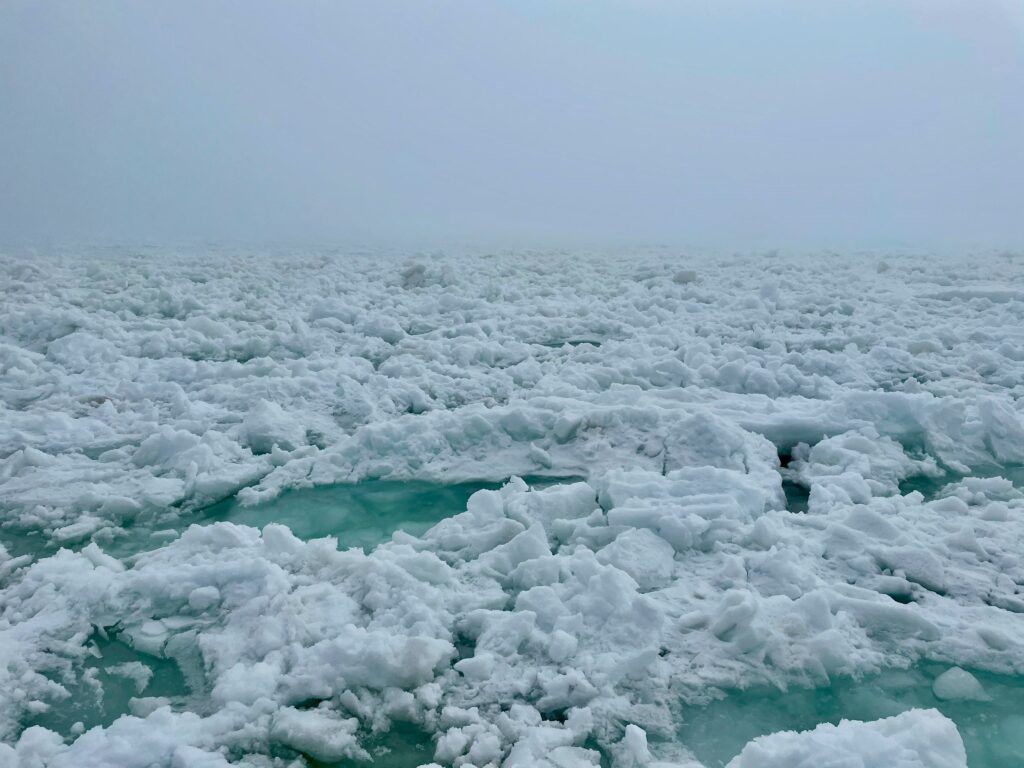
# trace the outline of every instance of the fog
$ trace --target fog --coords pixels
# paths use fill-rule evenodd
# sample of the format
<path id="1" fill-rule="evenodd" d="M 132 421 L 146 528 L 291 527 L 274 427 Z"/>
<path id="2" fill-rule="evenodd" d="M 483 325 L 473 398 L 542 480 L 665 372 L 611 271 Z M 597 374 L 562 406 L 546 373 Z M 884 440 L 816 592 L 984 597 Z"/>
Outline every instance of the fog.
<path id="1" fill-rule="evenodd" d="M 867 1 L 750 2 L 556 1 L 548 2 L 354 2 L 5 0 L 0 5 L 0 242 L 139 240 L 149 242 L 208 240 L 330 242 L 363 239 L 421 242 L 696 243 L 712 246 L 1020 246 L 1024 241 L 1024 8 L 1019 2 Z"/>

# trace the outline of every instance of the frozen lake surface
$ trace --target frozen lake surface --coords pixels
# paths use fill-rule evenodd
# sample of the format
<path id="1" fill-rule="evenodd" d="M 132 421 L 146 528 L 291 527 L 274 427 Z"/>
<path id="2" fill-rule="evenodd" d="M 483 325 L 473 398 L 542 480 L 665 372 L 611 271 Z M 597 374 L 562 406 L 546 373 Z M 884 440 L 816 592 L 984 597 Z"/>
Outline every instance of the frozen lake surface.
<path id="1" fill-rule="evenodd" d="M 1024 259 L 1014 255 L 750 254 L 711 259 L 653 249 L 617 254 L 545 252 L 439 254 L 116 251 L 1 257 L 0 373 L 0 765 L 22 767 L 287 768 L 374 765 L 768 768 L 836 764 L 873 768 L 1010 768 L 1024 761 Z"/>

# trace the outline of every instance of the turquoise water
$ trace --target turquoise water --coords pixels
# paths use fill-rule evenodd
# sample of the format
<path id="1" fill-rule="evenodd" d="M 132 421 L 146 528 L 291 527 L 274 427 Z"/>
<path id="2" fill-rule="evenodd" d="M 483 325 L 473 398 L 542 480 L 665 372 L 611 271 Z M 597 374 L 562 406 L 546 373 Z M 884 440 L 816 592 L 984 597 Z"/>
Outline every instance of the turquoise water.
<path id="1" fill-rule="evenodd" d="M 908 671 L 892 671 L 860 681 L 843 679 L 826 688 L 780 690 L 764 688 L 729 692 L 726 697 L 703 708 L 683 708 L 678 738 L 710 768 L 724 766 L 751 738 L 780 730 L 808 730 L 820 723 L 849 719 L 874 720 L 916 707 L 936 707 L 956 722 L 967 746 L 970 768 L 1016 768 L 1024 763 L 1024 680 L 974 672 L 993 700 L 986 702 L 941 702 L 932 695 L 931 683 L 946 667 L 925 664 Z M 340 547 L 361 547 L 367 551 L 400 530 L 419 535 L 444 518 L 463 511 L 470 496 L 478 490 L 500 487 L 500 483 L 437 484 L 421 482 L 373 481 L 359 484 L 326 486 L 286 492 L 273 501 L 246 508 L 233 499 L 166 521 L 143 521 L 103 544 L 106 551 L 123 558 L 165 542 L 189 525 L 227 521 L 259 527 L 272 522 L 285 523 L 302 539 L 336 535 Z M 70 697 L 47 713 L 33 717 L 26 725 L 40 724 L 69 736 L 75 723 L 88 727 L 107 724 L 130 710 L 131 697 L 166 697 L 175 708 L 187 708 L 198 704 L 176 663 L 139 653 L 116 637 L 92 639 L 100 658 L 88 658 L 83 667 L 91 672 L 69 688 Z M 414 725 L 398 724 L 367 742 L 374 767 L 395 768 L 429 762 L 434 750 L 432 739 Z M 141 663 L 151 674 L 142 691 L 125 671 L 124 663 Z M 948 477 L 935 481 L 929 478 L 910 480 L 933 494 L 957 478 Z M 310 763 L 317 768 L 362 767 L 366 762 L 344 761 L 334 764 Z M 535 488 L 575 478 L 530 479 Z M 794 488 L 791 509 L 803 501 Z M 1009 477 L 1005 467 L 996 473 Z M 1024 474 L 1012 477 L 1017 483 Z"/>
<path id="2" fill-rule="evenodd" d="M 806 731 L 823 722 L 838 723 L 840 719 L 872 720 L 895 715 L 912 708 L 936 708 L 955 722 L 966 745 L 969 768 L 1020 768 L 1024 763 L 1024 679 L 970 670 L 983 685 L 992 701 L 941 701 L 931 692 L 934 679 L 949 667 L 925 664 L 908 670 L 889 671 L 860 681 L 848 679 L 837 680 L 829 687 L 783 691 L 761 688 L 727 692 L 725 697 L 706 706 L 683 708 L 678 737 L 708 768 L 720 768 L 739 753 L 747 742 L 758 736 L 782 730 Z"/>
<path id="3" fill-rule="evenodd" d="M 287 525 L 297 537 L 306 540 L 327 536 L 336 536 L 340 548 L 360 547 L 368 551 L 399 530 L 419 535 L 442 519 L 464 510 L 469 497 L 479 489 L 501 487 L 493 483 L 472 483 L 445 485 L 414 481 L 372 481 L 364 483 L 322 486 L 286 491 L 276 498 L 258 505 L 246 506 L 233 497 L 187 514 L 140 521 L 108 537 L 96 537 L 103 550 L 120 559 L 166 544 L 192 524 L 204 525 L 219 522 L 229 522 L 261 528 L 273 522 Z"/>
<path id="4" fill-rule="evenodd" d="M 98 531 L 92 538 L 106 553 L 122 559 L 166 544 L 191 525 L 225 521 L 261 528 L 270 523 L 284 523 L 302 540 L 335 535 L 340 548 L 359 547 L 367 551 L 387 540 L 398 530 L 419 536 L 442 519 L 464 511 L 470 496 L 478 490 L 500 488 L 505 482 L 475 482 L 450 485 L 420 481 L 375 480 L 354 484 L 338 484 L 286 491 L 276 498 L 258 505 L 244 506 L 234 496 L 188 514 L 166 511 L 141 517 L 132 524 Z M 12 555 L 31 554 L 38 557 L 53 554 L 61 545 L 48 540 L 40 531 L 18 531 L 8 526 L 0 529 L 0 540 Z M 560 483 L 576 481 L 576 477 L 526 477 L 531 488 L 541 488 Z M 90 538 L 63 545 L 76 551 L 89 542 Z"/>
<path id="5" fill-rule="evenodd" d="M 131 712 L 131 698 L 136 697 L 163 697 L 174 710 L 191 709 L 196 704 L 185 678 L 174 661 L 140 653 L 115 636 L 106 639 L 95 635 L 90 642 L 101 656 L 88 658 L 75 683 L 65 685 L 70 696 L 47 712 L 27 719 L 23 726 L 41 725 L 65 736 L 97 726 L 108 726 L 120 716 Z M 379 768 L 409 768 L 431 762 L 434 749 L 433 738 L 417 726 L 409 723 L 394 723 L 388 732 L 362 738 L 361 744 L 371 755 L 371 761 L 344 760 L 328 764 L 303 755 L 310 768 L 365 768 L 369 765 Z M 125 663 L 143 665 L 149 672 L 149 678 L 139 685 L 122 671 Z M 301 754 L 290 750 L 280 750 L 280 757 L 294 758 Z"/>
<path id="6" fill-rule="evenodd" d="M 969 475 L 948 473 L 937 478 L 920 475 L 909 477 L 899 484 L 900 495 L 905 495 L 915 491 L 920 492 L 926 500 L 934 500 L 942 495 L 942 490 L 949 484 L 958 482 L 968 477 L 978 477 L 985 478 L 999 476 L 1009 480 L 1018 488 L 1024 488 L 1024 467 L 1020 466 L 1002 466 L 980 467 L 972 470 Z M 790 512 L 804 513 L 808 512 L 809 489 L 800 484 L 788 479 L 783 479 L 782 486 L 786 500 L 786 507 Z"/>
<path id="7" fill-rule="evenodd" d="M 296 536 L 305 540 L 327 536 L 336 536 L 340 548 L 360 547 L 366 551 L 389 539 L 395 531 L 401 530 L 419 536 L 441 520 L 465 510 L 469 497 L 478 490 L 500 488 L 500 483 L 469 483 L 446 485 L 417 481 L 370 481 L 357 484 L 339 484 L 286 491 L 274 499 L 257 505 L 245 506 L 233 497 L 174 520 L 173 528 L 179 532 L 192 524 L 207 524 L 224 521 L 261 528 L 273 522 L 287 525 Z M 153 538 L 154 527 L 119 541 L 114 540 L 108 550 L 117 557 L 138 552 L 141 535 Z"/>
<path id="8" fill-rule="evenodd" d="M 413 535 L 421 535 L 443 519 L 465 511 L 469 498 L 479 490 L 496 490 L 505 482 L 473 482 L 447 485 L 422 481 L 375 480 L 354 484 L 338 484 L 284 491 L 276 498 L 257 505 L 245 506 L 233 497 L 175 519 L 164 541 L 193 524 L 201 525 L 224 521 L 261 528 L 271 523 L 286 524 L 299 539 L 307 540 L 328 536 L 335 536 L 341 549 L 358 547 L 368 552 L 400 530 Z M 158 525 L 127 528 L 127 535 L 110 542 L 104 549 L 114 556 L 125 557 L 148 548 L 146 540 L 162 543 Z M 527 477 L 525 481 L 534 489 L 578 479 Z"/>
<path id="9" fill-rule="evenodd" d="M 97 725 L 106 726 L 122 715 L 131 712 L 130 699 L 134 697 L 165 697 L 173 708 L 180 709 L 188 704 L 190 690 L 178 666 L 174 661 L 140 653 L 115 636 L 103 637 L 96 635 L 89 642 L 97 655 L 88 658 L 73 684 L 64 684 L 71 696 L 53 707 L 49 712 L 38 715 L 26 722 L 25 726 L 40 725 L 65 735 L 70 733 L 74 724 L 80 722 L 86 730 Z M 141 680 L 138 684 L 124 672 L 124 664 L 141 665 L 148 671 L 148 680 Z"/>
<path id="10" fill-rule="evenodd" d="M 899 487 L 901 495 L 905 495 L 914 491 L 920 492 L 926 500 L 932 500 L 940 496 L 942 490 L 946 485 L 958 482 L 968 477 L 988 478 L 997 476 L 1007 479 L 1018 489 L 1024 488 L 1024 466 L 1018 465 L 1009 465 L 1005 466 L 990 466 L 973 468 L 968 475 L 950 472 L 937 478 L 921 475 L 909 477 L 900 483 Z"/>
<path id="11" fill-rule="evenodd" d="M 303 755 L 310 768 L 366 768 L 371 765 L 375 768 L 412 768 L 432 762 L 434 753 L 434 742 L 431 736 L 416 725 L 405 723 L 394 723 L 388 732 L 361 741 L 362 746 L 370 753 L 371 761 L 347 759 L 335 762 L 322 762 Z"/>
<path id="12" fill-rule="evenodd" d="M 809 498 L 809 489 L 797 483 L 787 480 L 783 480 L 782 485 L 786 500 L 786 507 L 790 512 L 801 513 L 806 513 L 808 510 Z"/>
<path id="13" fill-rule="evenodd" d="M 443 519 L 464 511 L 471 495 L 479 490 L 500 488 L 503 483 L 483 482 L 447 485 L 416 481 L 371 481 L 365 483 L 316 487 L 285 492 L 272 501 L 254 506 L 242 506 L 234 497 L 188 514 L 143 519 L 113 535 L 95 537 L 105 552 L 122 559 L 169 542 L 191 524 L 208 524 L 225 521 L 262 528 L 269 523 L 284 523 L 302 540 L 335 535 L 340 548 L 360 547 L 367 551 L 390 538 L 398 529 L 418 536 Z M 138 652 L 114 633 L 107 637 L 96 634 L 89 642 L 94 652 L 76 672 L 76 682 L 65 685 L 70 695 L 47 712 L 32 717 L 23 725 L 42 725 L 66 736 L 78 722 L 86 729 L 99 725 L 108 725 L 119 716 L 131 712 L 132 697 L 165 697 L 176 708 L 195 706 L 197 702 L 176 662 Z M 434 749 L 430 738 L 413 726 L 400 724 L 369 742 L 374 766 L 418 765 L 429 761 Z M 13 553 L 46 556 L 58 548 L 40 535 L 7 531 L 0 537 Z M 523 478 L 536 489 L 579 478 Z M 131 677 L 142 671 L 142 687 Z M 82 541 L 71 547 L 77 549 L 88 542 Z"/>

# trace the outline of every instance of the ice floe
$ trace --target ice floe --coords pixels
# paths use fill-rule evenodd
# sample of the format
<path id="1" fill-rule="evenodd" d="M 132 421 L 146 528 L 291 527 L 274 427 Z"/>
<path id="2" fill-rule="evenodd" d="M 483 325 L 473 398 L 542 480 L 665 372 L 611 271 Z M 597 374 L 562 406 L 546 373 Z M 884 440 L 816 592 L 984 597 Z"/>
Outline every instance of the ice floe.
<path id="1" fill-rule="evenodd" d="M 295 254 L 106 252 L 0 259 L 7 276 L 0 323 L 0 761 L 16 766 L 282 766 L 369 760 L 393 732 L 423 734 L 422 762 L 456 766 L 696 766 L 699 758 L 677 734 L 684 713 L 739 690 L 819 688 L 925 662 L 949 668 L 933 681 L 937 700 L 983 706 L 989 697 L 977 674 L 1024 675 L 1024 504 L 1018 467 L 1024 462 L 1024 313 L 1018 260 L 981 258 L 971 274 L 930 256 L 878 255 L 702 258 L 655 249 L 631 254 L 515 253 L 416 256 L 372 252 Z M 952 720 L 924 707 L 901 714 L 765 735 L 738 751 L 731 767 L 820 764 L 822 755 L 856 765 L 951 768 L 971 759 Z M 432 486 L 481 488 L 437 519 L 413 510 L 368 545 L 344 518 L 296 506 L 299 490 L 409 483 L 408 505 Z M 87 692 L 110 709 L 84 723 L 52 717 Z M 180 670 L 185 691 L 164 684 L 149 658 Z"/>

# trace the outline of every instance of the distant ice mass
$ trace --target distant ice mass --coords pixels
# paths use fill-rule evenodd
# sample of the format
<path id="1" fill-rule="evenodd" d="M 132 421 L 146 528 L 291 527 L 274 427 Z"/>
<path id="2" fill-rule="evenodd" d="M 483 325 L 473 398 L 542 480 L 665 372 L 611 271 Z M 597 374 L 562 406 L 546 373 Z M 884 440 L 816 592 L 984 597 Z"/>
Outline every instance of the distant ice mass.
<path id="1" fill-rule="evenodd" d="M 654 248 L 607 253 L 553 251 L 400 253 L 384 250 L 269 253 L 133 249 L 0 256 L 0 767 L 288 768 L 352 765 L 755 768 L 834 765 L 880 768 L 1008 768 L 1024 761 L 1024 257 L 1010 253 L 951 257 L 905 253 L 701 255 Z M 834 703 L 797 729 L 751 720 L 749 742 L 712 761 L 685 719 L 758 690 L 812 693 Z"/>

